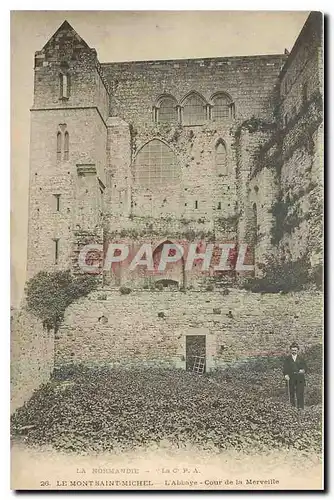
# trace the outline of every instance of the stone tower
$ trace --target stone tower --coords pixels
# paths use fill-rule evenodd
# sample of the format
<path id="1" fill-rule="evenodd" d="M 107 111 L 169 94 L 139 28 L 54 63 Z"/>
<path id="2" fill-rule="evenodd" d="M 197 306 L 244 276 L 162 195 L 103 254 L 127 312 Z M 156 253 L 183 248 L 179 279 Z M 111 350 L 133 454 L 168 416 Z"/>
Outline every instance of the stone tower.
<path id="1" fill-rule="evenodd" d="M 99 241 L 101 237 L 101 216 L 105 171 L 107 130 L 106 124 L 109 108 L 109 98 L 107 85 L 102 76 L 95 49 L 90 48 L 69 24 L 66 20 L 43 48 L 35 54 L 34 79 L 34 100 L 31 112 L 30 188 L 29 201 L 28 260 L 27 278 L 42 270 L 54 270 L 68 268 L 75 255 L 75 250 L 80 240 Z"/>

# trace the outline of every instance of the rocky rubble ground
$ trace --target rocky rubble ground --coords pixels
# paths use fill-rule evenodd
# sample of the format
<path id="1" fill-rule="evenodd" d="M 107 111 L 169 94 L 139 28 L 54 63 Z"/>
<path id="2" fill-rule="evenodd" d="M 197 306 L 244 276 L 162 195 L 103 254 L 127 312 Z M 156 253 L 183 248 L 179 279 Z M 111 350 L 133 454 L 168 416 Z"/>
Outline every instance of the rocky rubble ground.
<path id="1" fill-rule="evenodd" d="M 321 453 L 321 434 L 322 412 L 320 403 L 319 374 L 310 375 L 311 384 L 309 390 L 318 396 L 301 412 L 291 407 L 288 403 L 281 372 L 274 366 L 268 371 L 250 364 L 244 364 L 238 368 L 201 376 L 180 370 L 151 369 L 91 369 L 80 367 L 59 374 L 48 383 L 35 392 L 32 398 L 14 413 L 11 420 L 12 437 L 22 439 L 29 445 L 49 445 L 56 449 L 78 452 L 99 453 L 116 449 L 131 449 L 167 441 L 181 447 L 187 443 L 207 449 L 225 450 L 232 449 L 248 452 L 261 451 L 268 449 L 296 449 L 307 452 Z"/>

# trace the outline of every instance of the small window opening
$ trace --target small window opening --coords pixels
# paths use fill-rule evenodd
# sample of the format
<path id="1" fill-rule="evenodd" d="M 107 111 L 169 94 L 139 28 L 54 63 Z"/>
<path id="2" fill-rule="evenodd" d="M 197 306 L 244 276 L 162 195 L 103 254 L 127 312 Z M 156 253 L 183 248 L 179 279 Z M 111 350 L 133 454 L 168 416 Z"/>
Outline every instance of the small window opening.
<path id="1" fill-rule="evenodd" d="M 57 134 L 57 160 L 59 160 L 61 159 L 61 155 L 62 139 L 62 135 L 60 131 Z"/>
<path id="2" fill-rule="evenodd" d="M 54 194 L 55 199 L 56 203 L 56 211 L 59 212 L 60 210 L 60 196 L 62 195 L 58 194 Z"/>
<path id="3" fill-rule="evenodd" d="M 62 74 L 64 73 L 60 74 L 60 98 L 63 99 L 68 99 L 69 97 L 69 78 L 67 74 Z"/>
<path id="4" fill-rule="evenodd" d="M 69 133 L 66 131 L 64 135 L 64 160 L 67 161 L 69 160 Z"/>
<path id="5" fill-rule="evenodd" d="M 54 242 L 54 263 L 57 264 L 58 264 L 59 252 L 59 240 L 58 238 L 53 240 Z"/>

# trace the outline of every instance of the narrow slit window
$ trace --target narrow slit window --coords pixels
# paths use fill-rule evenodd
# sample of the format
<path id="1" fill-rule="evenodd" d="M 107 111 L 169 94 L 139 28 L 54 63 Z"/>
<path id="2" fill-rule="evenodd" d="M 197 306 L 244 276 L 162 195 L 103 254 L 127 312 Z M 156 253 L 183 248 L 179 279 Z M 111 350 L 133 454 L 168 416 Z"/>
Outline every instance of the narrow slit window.
<path id="1" fill-rule="evenodd" d="M 67 74 L 61 73 L 59 79 L 60 77 L 60 98 L 63 99 L 68 99 L 69 97 L 69 77 Z"/>
<path id="2" fill-rule="evenodd" d="M 218 206 L 217 209 L 220 210 L 221 210 L 221 202 L 218 202 Z"/>
<path id="3" fill-rule="evenodd" d="M 55 209 L 58 213 L 60 210 L 60 196 L 62 195 L 58 194 L 54 194 L 55 200 Z"/>
<path id="4" fill-rule="evenodd" d="M 258 234 L 258 228 L 259 230 L 258 224 L 258 220 L 257 207 L 256 203 L 254 203 L 252 208 L 253 210 L 253 244 L 254 246 L 257 244 Z"/>
<path id="5" fill-rule="evenodd" d="M 57 135 L 57 160 L 59 160 L 61 159 L 62 141 L 62 136 L 61 132 L 58 132 Z"/>
<path id="6" fill-rule="evenodd" d="M 198 209 L 198 202 L 196 199 L 195 204 L 195 209 Z"/>
<path id="7" fill-rule="evenodd" d="M 53 239 L 54 245 L 54 264 L 58 264 L 59 254 L 59 239 L 57 238 L 58 239 Z"/>
<path id="8" fill-rule="evenodd" d="M 64 161 L 68 161 L 69 159 L 69 133 L 66 131 L 64 135 Z"/>

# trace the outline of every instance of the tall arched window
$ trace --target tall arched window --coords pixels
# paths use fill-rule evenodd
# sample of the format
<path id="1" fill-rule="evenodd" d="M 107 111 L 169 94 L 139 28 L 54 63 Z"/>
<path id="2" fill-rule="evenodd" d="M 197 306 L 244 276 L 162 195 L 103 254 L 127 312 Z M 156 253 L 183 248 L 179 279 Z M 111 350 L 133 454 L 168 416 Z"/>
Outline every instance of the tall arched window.
<path id="1" fill-rule="evenodd" d="M 213 106 L 212 107 L 212 119 L 215 121 L 221 121 L 225 119 L 232 118 L 233 112 L 233 104 L 231 98 L 225 94 L 221 93 L 214 96 L 212 99 Z"/>
<path id="2" fill-rule="evenodd" d="M 57 160 L 61 160 L 62 144 L 62 135 L 60 131 L 58 131 L 57 136 Z"/>
<path id="3" fill-rule="evenodd" d="M 206 102 L 198 94 L 194 93 L 188 96 L 185 100 L 183 104 L 183 125 L 202 125 L 206 120 Z"/>
<path id="4" fill-rule="evenodd" d="M 160 99 L 157 108 L 157 117 L 156 121 L 163 123 L 167 123 L 176 122 L 178 118 L 176 105 L 176 101 L 172 97 L 166 96 Z"/>
<path id="5" fill-rule="evenodd" d="M 227 157 L 226 148 L 225 144 L 223 140 L 219 140 L 217 144 L 216 145 L 215 156 L 217 173 L 221 175 L 225 175 L 228 173 L 227 170 Z"/>
<path id="6" fill-rule="evenodd" d="M 69 159 L 69 133 L 66 131 L 64 135 L 64 161 L 68 161 Z"/>
<path id="7" fill-rule="evenodd" d="M 179 171 L 176 162 L 175 156 L 172 150 L 164 143 L 158 139 L 154 139 L 147 143 L 139 152 L 134 162 L 135 172 L 135 181 L 141 186 L 151 188 L 162 186 L 173 183 L 177 183 L 179 179 Z"/>

